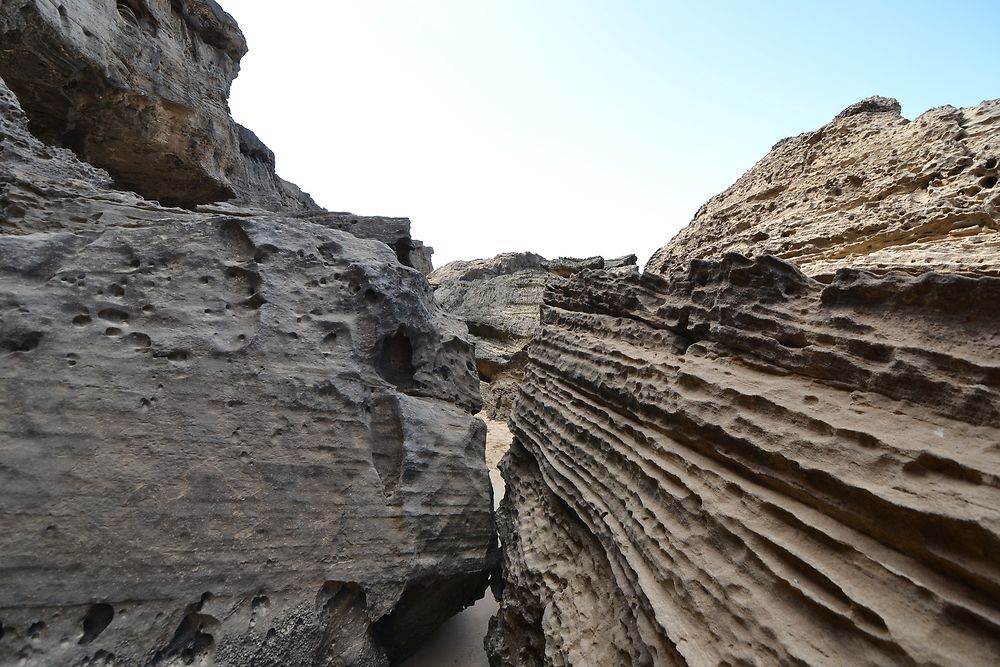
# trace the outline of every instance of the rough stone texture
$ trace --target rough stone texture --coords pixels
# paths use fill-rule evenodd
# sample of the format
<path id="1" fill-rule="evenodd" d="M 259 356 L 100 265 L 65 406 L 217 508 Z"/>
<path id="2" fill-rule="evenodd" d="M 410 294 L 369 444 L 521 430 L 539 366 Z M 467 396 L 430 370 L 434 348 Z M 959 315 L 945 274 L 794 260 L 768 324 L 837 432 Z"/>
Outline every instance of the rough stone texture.
<path id="1" fill-rule="evenodd" d="M 769 253 L 795 263 L 810 276 L 829 276 L 840 267 L 856 267 L 878 272 L 901 268 L 914 273 L 925 271 L 971 271 L 1000 276 L 1000 188 L 997 184 L 1000 155 L 1000 99 L 960 109 L 947 106 L 930 110 L 912 122 L 902 117 L 896 100 L 872 97 L 848 108 L 825 127 L 781 141 L 769 153 L 730 188 L 710 200 L 696 214 L 692 222 L 653 256 L 646 268 L 654 273 L 685 272 L 689 259 L 718 257 L 722 252 L 735 251 L 750 256 Z"/>
<path id="2" fill-rule="evenodd" d="M 82 0 L 5 0 L 0 9 L 0 73 L 18 96 L 31 121 L 32 131 L 47 143 L 69 147 L 83 159 L 108 170 L 122 187 L 168 203 L 199 203 L 233 198 L 235 191 L 230 177 L 238 171 L 240 151 L 237 129 L 229 116 L 226 99 L 247 46 L 235 22 L 213 0 L 128 0 L 93 2 Z"/>
<path id="3" fill-rule="evenodd" d="M 301 213 L 301 218 L 335 229 L 346 231 L 356 236 L 380 240 L 392 248 L 400 262 L 418 270 L 426 276 L 433 271 L 432 260 L 433 248 L 426 246 L 420 241 L 410 238 L 410 219 L 376 216 L 362 216 L 346 213 L 321 211 Z"/>
<path id="4" fill-rule="evenodd" d="M 432 272 L 428 277 L 435 290 L 435 298 L 440 307 L 464 320 L 474 342 L 477 368 L 483 383 L 484 414 L 487 418 L 504 421 L 508 418 L 527 357 L 526 350 L 539 324 L 539 308 L 546 285 L 579 271 L 590 268 L 604 268 L 606 262 L 601 256 L 583 259 L 567 258 L 548 260 L 536 253 L 503 253 L 491 259 L 452 262 Z M 612 260 L 616 271 L 636 271 L 635 256 L 631 255 Z"/>
<path id="5" fill-rule="evenodd" d="M 242 216 L 260 214 L 258 209 L 303 215 L 306 219 L 368 238 L 376 238 L 391 246 L 403 264 L 430 273 L 432 249 L 409 237 L 409 221 L 404 218 L 365 217 L 325 212 L 299 188 L 276 175 L 274 153 L 251 131 L 232 121 L 226 100 L 247 46 L 237 24 L 212 0 L 124 0 L 95 3 L 78 0 L 11 0 L 0 3 L 0 74 L 18 96 L 34 133 L 51 145 L 70 148 L 80 158 L 106 170 L 117 186 L 169 205 L 190 207 L 228 200 L 229 204 L 212 206 L 206 210 Z M 34 209 L 29 215 L 67 216 L 49 207 Z M 24 199 L 31 200 L 36 174 L 29 174 Z M 18 207 L 33 210 L 16 201 L 11 217 L 19 221 Z M 56 177 L 54 170 L 45 168 L 41 178 Z M 64 204 L 73 208 L 75 195 L 71 193 Z M 99 186 L 107 191 L 110 186 L 105 175 Z M 59 153 L 50 147 L 40 152 Z"/>
<path id="6" fill-rule="evenodd" d="M 226 214 L 173 209 L 112 189 L 109 175 L 31 137 L 15 98 L 0 80 L 0 555 L 0 665 L 93 665 L 219 664 L 224 665 L 386 665 L 396 663 L 443 620 L 481 596 L 497 557 L 483 423 L 471 416 L 481 405 L 471 347 L 461 326 L 435 307 L 431 288 L 419 272 L 402 265 L 388 245 L 289 215 L 229 206 Z"/>
<path id="7" fill-rule="evenodd" d="M 856 270 L 840 269 L 826 286 L 776 258 L 727 255 L 720 261 L 696 261 L 667 281 L 655 275 L 615 277 L 603 272 L 584 272 L 549 286 L 512 422 L 515 442 L 503 465 L 507 489 L 498 520 L 504 549 L 505 589 L 488 645 L 495 665 L 937 664 L 994 665 L 1000 661 L 1000 371 L 1000 278 L 931 273 L 915 277 L 897 271 L 878 276 Z"/>

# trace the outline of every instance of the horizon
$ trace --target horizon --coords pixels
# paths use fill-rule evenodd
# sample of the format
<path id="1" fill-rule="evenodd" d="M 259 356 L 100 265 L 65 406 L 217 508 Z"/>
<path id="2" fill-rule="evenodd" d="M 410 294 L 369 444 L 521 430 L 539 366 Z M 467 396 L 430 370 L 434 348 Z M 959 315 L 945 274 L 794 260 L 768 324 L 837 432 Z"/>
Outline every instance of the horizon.
<path id="1" fill-rule="evenodd" d="M 819 128 L 848 106 L 873 94 L 896 98 L 909 120 L 938 106 L 966 107 L 999 95 L 975 69 L 975 44 L 989 44 L 991 27 L 1000 22 L 1000 7 L 971 1 L 944 9 L 927 1 L 805 7 L 789 1 L 754 6 L 728 2 L 705 7 L 641 1 L 617 8 L 603 2 L 485 5 L 440 0 L 415 6 L 392 0 L 356 4 L 337 0 L 318 8 L 300 0 L 292 0 L 281 13 L 259 0 L 222 0 L 245 33 L 250 49 L 234 84 L 230 106 L 237 121 L 254 131 L 276 154 L 280 176 L 301 186 L 325 209 L 410 218 L 414 237 L 435 248 L 434 265 L 527 250 L 547 257 L 638 254 L 640 265 L 687 224 L 705 201 L 729 187 L 783 138 Z"/>

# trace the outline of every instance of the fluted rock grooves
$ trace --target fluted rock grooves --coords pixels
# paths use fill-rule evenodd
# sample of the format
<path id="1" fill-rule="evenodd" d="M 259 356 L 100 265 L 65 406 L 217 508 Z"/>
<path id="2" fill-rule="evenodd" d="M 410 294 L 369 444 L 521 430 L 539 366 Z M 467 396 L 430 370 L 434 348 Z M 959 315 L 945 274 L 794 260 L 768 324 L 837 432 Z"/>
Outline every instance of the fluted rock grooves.
<path id="1" fill-rule="evenodd" d="M 728 254 L 719 261 L 693 261 L 685 273 L 621 277 L 591 270 L 550 286 L 512 420 L 515 443 L 503 466 L 507 489 L 498 520 L 504 549 L 505 580 L 501 609 L 487 640 L 493 665 L 940 664 L 987 665 L 1000 661 L 1000 338 L 1000 279 L 986 276 L 874 274 L 844 269 L 824 285 L 779 259 Z"/>

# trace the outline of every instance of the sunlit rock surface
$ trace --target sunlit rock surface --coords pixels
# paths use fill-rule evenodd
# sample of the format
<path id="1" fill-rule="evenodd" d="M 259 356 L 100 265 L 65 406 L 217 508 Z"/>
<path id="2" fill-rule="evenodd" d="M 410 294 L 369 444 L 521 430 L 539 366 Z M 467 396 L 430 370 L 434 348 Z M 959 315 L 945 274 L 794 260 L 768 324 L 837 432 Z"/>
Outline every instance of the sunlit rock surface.
<path id="1" fill-rule="evenodd" d="M 819 132 L 787 140 L 727 192 L 709 202 L 689 228 L 657 254 L 644 276 L 588 271 L 549 285 L 511 421 L 515 442 L 501 465 L 508 488 L 497 518 L 504 550 L 504 587 L 487 645 L 493 665 L 854 665 L 996 665 L 1000 659 L 1000 312 L 995 203 L 991 203 L 991 150 L 1000 146 L 994 102 L 969 110 L 935 110 L 908 124 L 889 99 L 865 100 Z M 834 174 L 861 174 L 871 206 L 849 206 L 848 182 L 839 194 L 817 194 L 816 186 Z M 883 173 L 895 152 L 901 173 L 919 163 L 932 165 L 911 178 Z M 729 250 L 775 252 L 802 263 L 804 271 L 774 256 L 747 257 Z M 770 178 L 768 197 L 749 197 Z"/>
<path id="2" fill-rule="evenodd" d="M 896 100 L 872 97 L 848 108 L 821 129 L 785 139 L 727 190 L 708 201 L 696 214 L 693 221 L 653 256 L 646 268 L 653 272 L 685 271 L 689 259 L 714 257 L 731 250 L 747 255 L 769 254 L 791 261 L 811 276 L 829 276 L 840 267 L 855 267 L 880 272 L 895 268 L 915 273 L 926 271 L 970 271 L 1000 276 L 1000 185 L 1000 99 L 967 108 L 939 107 L 911 121 L 902 117 Z"/>

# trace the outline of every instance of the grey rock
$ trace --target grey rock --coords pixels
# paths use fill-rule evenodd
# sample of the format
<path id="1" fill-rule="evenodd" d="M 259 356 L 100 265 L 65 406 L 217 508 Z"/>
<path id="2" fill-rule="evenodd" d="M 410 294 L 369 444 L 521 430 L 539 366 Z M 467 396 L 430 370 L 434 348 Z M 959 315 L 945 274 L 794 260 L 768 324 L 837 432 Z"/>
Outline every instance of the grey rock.
<path id="1" fill-rule="evenodd" d="M 471 415 L 481 407 L 472 349 L 462 326 L 435 307 L 431 288 L 419 271 L 403 266 L 389 246 L 289 214 L 226 205 L 214 212 L 169 208 L 112 188 L 111 176 L 31 137 L 18 102 L 0 80 L 0 221 L 0 573 L 0 665 L 159 665 L 210 662 L 223 665 L 385 665 L 397 663 L 446 618 L 481 597 L 497 558 L 483 423 Z"/>
<path id="2" fill-rule="evenodd" d="M 247 45 L 234 20 L 211 0 L 123 0 L 116 2 L 5 0 L 0 7 L 0 73 L 18 96 L 31 121 L 33 132 L 48 144 L 69 147 L 84 160 L 109 171 L 121 187 L 170 204 L 188 204 L 224 200 L 237 194 L 231 179 L 240 167 L 239 137 L 226 107 L 230 84 L 236 75 Z"/>
<path id="3" fill-rule="evenodd" d="M 427 278 L 435 288 L 435 300 L 443 309 L 464 321 L 475 344 L 476 365 L 481 379 L 485 414 L 489 419 L 504 420 L 508 419 L 527 356 L 527 348 L 538 327 L 542 296 L 547 286 L 579 271 L 605 268 L 605 260 L 600 257 L 582 259 L 562 258 L 550 261 L 537 254 L 525 253 L 504 253 L 490 259 L 452 262 L 432 272 Z M 615 271 L 636 270 L 635 255 L 615 259 Z"/>

